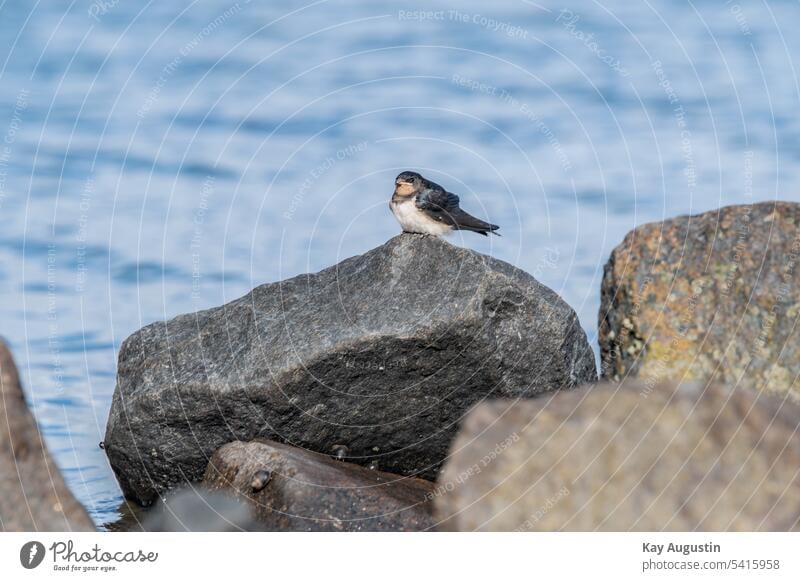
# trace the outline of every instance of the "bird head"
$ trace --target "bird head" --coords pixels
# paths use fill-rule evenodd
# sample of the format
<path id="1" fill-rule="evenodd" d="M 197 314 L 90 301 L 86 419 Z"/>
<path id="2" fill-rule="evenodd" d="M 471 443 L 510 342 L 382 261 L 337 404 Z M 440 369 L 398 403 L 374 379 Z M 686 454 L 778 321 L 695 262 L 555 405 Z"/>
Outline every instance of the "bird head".
<path id="1" fill-rule="evenodd" d="M 418 192 L 423 187 L 424 178 L 418 173 L 409 171 L 405 171 L 396 176 L 396 182 L 395 193 L 401 196 L 409 196 Z"/>

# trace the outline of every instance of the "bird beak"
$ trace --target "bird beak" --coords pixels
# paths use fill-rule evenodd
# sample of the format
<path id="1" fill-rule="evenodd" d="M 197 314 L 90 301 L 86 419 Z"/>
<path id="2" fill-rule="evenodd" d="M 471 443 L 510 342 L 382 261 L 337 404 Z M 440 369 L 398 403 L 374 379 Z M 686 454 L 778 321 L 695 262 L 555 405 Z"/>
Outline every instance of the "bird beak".
<path id="1" fill-rule="evenodd" d="M 396 185 L 401 185 L 399 184 L 406 183 L 404 181 L 398 178 L 397 180 L 396 178 Z"/>

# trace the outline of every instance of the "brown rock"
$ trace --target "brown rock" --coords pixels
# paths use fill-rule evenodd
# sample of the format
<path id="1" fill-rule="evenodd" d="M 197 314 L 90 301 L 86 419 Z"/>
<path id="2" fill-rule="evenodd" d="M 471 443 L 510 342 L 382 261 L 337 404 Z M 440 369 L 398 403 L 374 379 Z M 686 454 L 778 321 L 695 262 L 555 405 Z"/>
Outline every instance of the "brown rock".
<path id="1" fill-rule="evenodd" d="M 94 524 L 84 509 L 68 489 L 57 467 L 47 451 L 35 421 L 25 402 L 16 367 L 6 344 L 0 339 L 0 531 L 87 531 L 96 530 Z"/>
<path id="2" fill-rule="evenodd" d="M 434 484 L 424 480 L 386 473 L 334 460 L 326 456 L 291 446 L 268 441 L 233 442 L 222 447 L 213 454 L 206 471 L 203 482 L 211 489 L 234 490 L 251 504 L 254 512 L 266 530 L 293 531 L 419 531 L 432 527 L 430 494 Z"/>
<path id="3" fill-rule="evenodd" d="M 795 401 L 763 392 L 700 384 L 662 384 L 651 387 L 638 380 L 623 385 L 609 383 L 532 400 L 502 400 L 480 405 L 466 417 L 434 494 L 435 517 L 442 529 L 465 531 L 557 531 L 654 531 L 800 531 L 800 408 Z"/>
<path id="4" fill-rule="evenodd" d="M 800 372 L 800 262 L 800 205 L 784 201 L 727 207 L 695 216 L 685 216 L 635 228 L 613 252 L 606 266 L 602 286 L 598 333 L 604 379 L 638 376 L 654 381 L 716 378 L 729 385 L 737 384 L 800 394 L 797 377 Z"/>

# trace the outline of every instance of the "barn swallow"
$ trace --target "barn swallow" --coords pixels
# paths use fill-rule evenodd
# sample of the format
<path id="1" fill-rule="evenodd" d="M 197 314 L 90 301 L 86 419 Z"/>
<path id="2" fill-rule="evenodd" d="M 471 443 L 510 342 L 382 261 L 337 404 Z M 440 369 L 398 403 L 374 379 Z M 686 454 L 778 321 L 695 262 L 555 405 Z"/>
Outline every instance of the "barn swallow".
<path id="1" fill-rule="evenodd" d="M 467 230 L 486 236 L 489 232 L 498 235 L 495 231 L 499 226 L 485 222 L 468 214 L 459 207 L 459 197 L 417 173 L 405 170 L 397 176 L 395 189 L 390 204 L 390 208 L 405 232 L 442 236 L 457 230 Z"/>

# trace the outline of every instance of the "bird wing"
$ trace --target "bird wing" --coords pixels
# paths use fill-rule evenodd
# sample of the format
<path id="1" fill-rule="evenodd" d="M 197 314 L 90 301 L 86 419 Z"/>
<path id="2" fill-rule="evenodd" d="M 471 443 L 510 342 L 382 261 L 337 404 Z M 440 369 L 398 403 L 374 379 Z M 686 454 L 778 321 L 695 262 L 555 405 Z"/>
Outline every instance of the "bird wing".
<path id="1" fill-rule="evenodd" d="M 462 210 L 459 206 L 460 199 L 457 195 L 447 192 L 441 188 L 426 188 L 417 195 L 416 203 L 417 207 L 435 220 L 449 225 L 458 230 L 468 230 L 485 235 L 489 232 L 494 233 L 499 227 L 474 217 Z"/>
<path id="2" fill-rule="evenodd" d="M 453 224 L 453 214 L 459 210 L 459 197 L 440 188 L 425 188 L 417 195 L 416 202 L 417 208 L 424 211 L 436 220 L 450 224 Z"/>

